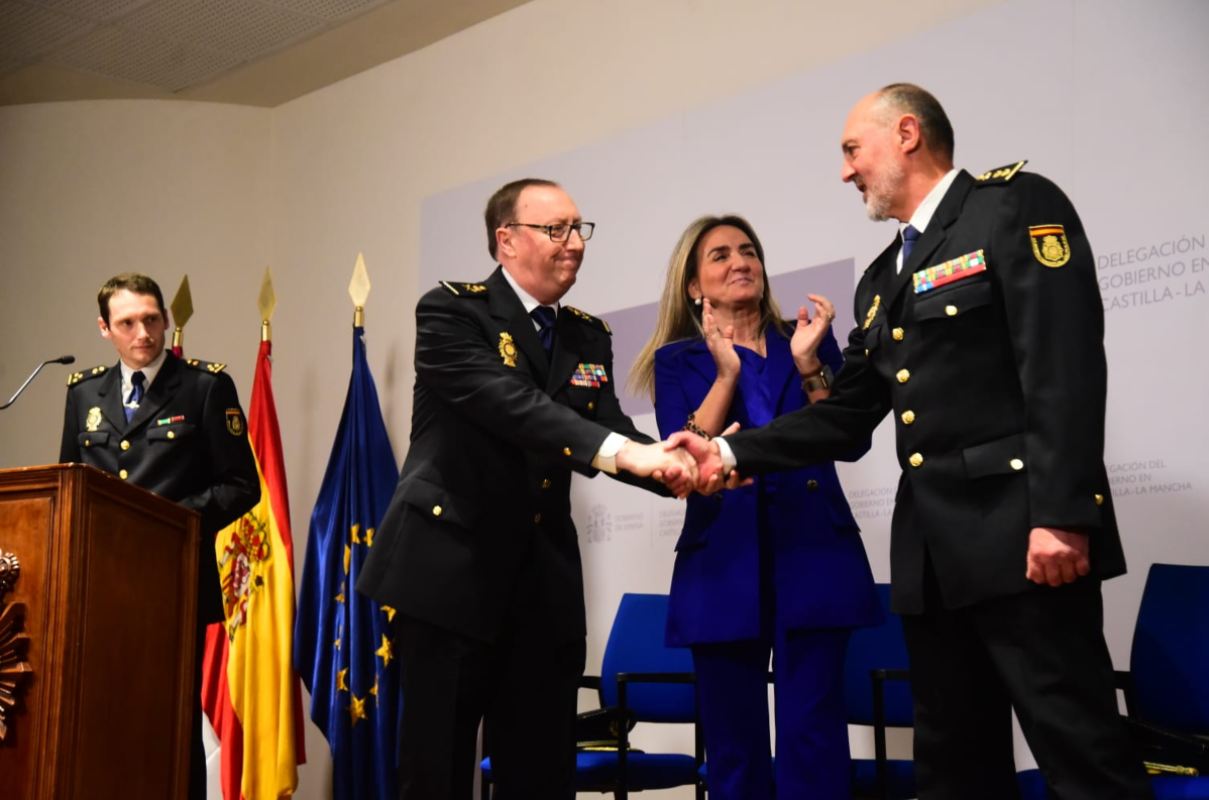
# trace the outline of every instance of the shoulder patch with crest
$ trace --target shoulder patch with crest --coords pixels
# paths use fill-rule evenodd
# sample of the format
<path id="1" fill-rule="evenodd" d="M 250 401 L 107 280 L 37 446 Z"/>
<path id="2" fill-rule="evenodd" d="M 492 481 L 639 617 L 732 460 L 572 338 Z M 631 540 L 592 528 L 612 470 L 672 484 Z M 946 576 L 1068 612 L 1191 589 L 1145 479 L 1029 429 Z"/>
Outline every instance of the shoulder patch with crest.
<path id="1" fill-rule="evenodd" d="M 607 323 L 603 320 L 593 316 L 577 308 L 567 305 L 562 306 L 573 316 L 611 335 L 611 329 Z"/>
<path id="2" fill-rule="evenodd" d="M 190 367 L 198 370 L 216 374 L 222 372 L 225 368 L 227 364 L 216 362 L 209 362 L 199 359 L 191 358 L 185 360 L 185 364 Z"/>
<path id="3" fill-rule="evenodd" d="M 1027 160 L 1023 160 L 1018 162 L 993 169 L 976 176 L 975 180 L 979 186 L 996 185 L 1006 184 L 1011 181 L 1022 168 L 1027 164 Z"/>
<path id="4" fill-rule="evenodd" d="M 67 379 L 67 386 L 71 387 L 83 381 L 103 375 L 110 369 L 105 365 L 99 365 L 86 370 L 74 372 L 69 375 Z"/>
<path id="5" fill-rule="evenodd" d="M 487 293 L 487 287 L 481 283 L 456 282 L 446 281 L 440 281 L 440 285 L 452 294 L 459 297 L 486 297 Z"/>

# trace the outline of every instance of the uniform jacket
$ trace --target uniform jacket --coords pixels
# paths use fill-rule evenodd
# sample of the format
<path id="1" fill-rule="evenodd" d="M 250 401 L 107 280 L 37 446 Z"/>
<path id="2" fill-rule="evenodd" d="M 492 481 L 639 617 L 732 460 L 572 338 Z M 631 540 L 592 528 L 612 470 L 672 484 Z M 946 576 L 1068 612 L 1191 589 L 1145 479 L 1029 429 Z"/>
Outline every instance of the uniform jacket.
<path id="1" fill-rule="evenodd" d="M 499 268 L 482 284 L 446 283 L 423 296 L 417 307 L 416 373 L 410 446 L 392 502 L 381 524 L 356 588 L 402 614 L 485 641 L 494 641 L 506 625 L 520 622 L 544 627 L 554 639 L 582 638 L 585 630 L 581 565 L 569 497 L 572 471 L 594 475 L 590 462 L 611 430 L 644 443 L 652 440 L 637 431 L 621 409 L 615 393 L 610 333 L 604 322 L 565 305 L 559 311 L 552 357 L 547 357 L 531 319 Z"/>
<path id="2" fill-rule="evenodd" d="M 881 614 L 859 530 L 843 494 L 833 464 L 827 463 L 758 476 L 753 485 L 708 496 L 695 495 L 688 497 L 684 527 L 679 541 L 669 600 L 668 641 L 673 646 L 756 639 L 762 634 L 761 593 L 772 593 L 776 625 L 782 629 L 847 627 L 875 623 Z M 738 421 L 743 429 L 753 428 L 807 404 L 785 335 L 770 327 L 761 371 L 758 357 L 747 353 L 727 422 Z M 694 339 L 667 344 L 655 353 L 656 415 L 663 438 L 683 428 L 689 414 L 699 406 L 716 378 L 716 365 L 703 339 Z M 820 358 L 834 371 L 839 371 L 843 357 L 830 331 L 820 347 Z M 762 585 L 759 545 L 762 536 L 771 544 L 772 586 Z M 867 449 L 867 443 L 847 456 L 854 459 Z"/>
<path id="3" fill-rule="evenodd" d="M 195 360 L 183 361 L 169 353 L 130 423 L 125 419 L 119 366 L 96 368 L 70 377 L 59 461 L 87 463 L 196 511 L 201 514 L 198 603 L 198 618 L 211 622 L 222 618 L 221 595 L 214 548 L 214 534 L 249 510 L 260 498 L 260 485 L 246 430 L 246 422 L 232 379 L 222 371 L 223 366 Z"/>
<path id="4" fill-rule="evenodd" d="M 869 266 L 855 292 L 856 327 L 850 335 L 843 366 L 830 399 L 776 421 L 762 430 L 729 437 L 741 471 L 761 471 L 836 452 L 869 433 L 888 412 L 893 415 L 901 474 L 892 526 L 893 607 L 901 614 L 922 611 L 925 561 L 930 558 L 945 606 L 957 607 L 1034 588 L 1024 577 L 1030 528 L 1052 526 L 1089 533 L 1093 575 L 1104 579 L 1124 572 L 1124 561 L 1103 462 L 1106 362 L 1103 346 L 1103 312 L 1091 250 L 1077 213 L 1061 190 L 1043 177 L 1020 172 L 1018 164 L 975 179 L 963 171 L 956 177 L 899 275 L 895 270 L 898 239 Z"/>

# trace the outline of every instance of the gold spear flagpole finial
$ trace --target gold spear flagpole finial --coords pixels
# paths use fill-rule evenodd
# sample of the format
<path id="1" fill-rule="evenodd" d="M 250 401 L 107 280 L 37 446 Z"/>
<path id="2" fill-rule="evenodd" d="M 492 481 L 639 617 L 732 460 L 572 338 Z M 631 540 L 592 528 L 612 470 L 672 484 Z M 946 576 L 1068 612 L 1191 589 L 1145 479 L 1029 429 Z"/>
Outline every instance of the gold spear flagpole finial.
<path id="1" fill-rule="evenodd" d="M 271 341 L 271 318 L 275 309 L 276 301 L 272 280 L 270 267 L 266 267 L 258 298 L 258 307 L 262 320 L 262 328 L 261 333 L 262 341 Z"/>
<path id="2" fill-rule="evenodd" d="M 193 308 L 188 277 L 187 273 L 183 278 L 176 294 L 170 305 L 171 314 L 175 325 L 172 342 L 172 351 L 178 355 L 182 352 L 183 342 L 183 328 L 193 314 Z"/>
<path id="3" fill-rule="evenodd" d="M 349 285 L 349 294 L 354 304 L 354 327 L 362 327 L 364 323 L 364 307 L 371 287 L 364 261 L 363 254 L 359 252 L 355 265 L 352 278 Z"/>

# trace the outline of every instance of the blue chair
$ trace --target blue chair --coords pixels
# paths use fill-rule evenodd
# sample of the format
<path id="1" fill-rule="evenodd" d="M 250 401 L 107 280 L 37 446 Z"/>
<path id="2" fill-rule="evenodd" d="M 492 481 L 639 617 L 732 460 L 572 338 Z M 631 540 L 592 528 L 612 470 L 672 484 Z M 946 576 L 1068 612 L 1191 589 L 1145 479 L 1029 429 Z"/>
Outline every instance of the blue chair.
<path id="1" fill-rule="evenodd" d="M 602 708 L 616 710 L 609 743 L 596 742 L 577 751 L 575 791 L 613 793 L 616 800 L 627 800 L 629 791 L 655 790 L 687 785 L 695 786 L 697 800 L 704 800 L 704 787 L 697 777 L 705 756 L 697 715 L 691 650 L 664 645 L 668 596 L 651 594 L 624 594 L 621 600 L 604 652 L 600 677 L 585 676 L 582 687 L 598 689 Z M 695 754 L 647 753 L 629 747 L 629 726 L 646 722 L 694 724 Z M 488 800 L 491 780 L 490 756 L 481 762 L 482 798 Z"/>
<path id="2" fill-rule="evenodd" d="M 844 670 L 844 688 L 849 724 L 874 727 L 875 759 L 853 759 L 853 796 L 876 798 L 880 800 L 905 800 L 916 796 L 914 768 L 911 760 L 892 760 L 887 758 L 886 731 L 887 727 L 913 727 L 913 708 L 909 685 L 908 658 L 900 618 L 890 610 L 890 588 L 888 584 L 878 584 L 876 588 L 885 613 L 883 622 L 876 626 L 856 629 L 850 639 Z"/>
<path id="3" fill-rule="evenodd" d="M 1141 601 L 1131 649 L 1129 672 L 1117 672 L 1119 686 L 1123 689 L 1128 723 L 1154 776 L 1151 781 L 1157 800 L 1209 800 L 1209 707 L 1209 566 L 1154 564 L 1150 568 Z"/>

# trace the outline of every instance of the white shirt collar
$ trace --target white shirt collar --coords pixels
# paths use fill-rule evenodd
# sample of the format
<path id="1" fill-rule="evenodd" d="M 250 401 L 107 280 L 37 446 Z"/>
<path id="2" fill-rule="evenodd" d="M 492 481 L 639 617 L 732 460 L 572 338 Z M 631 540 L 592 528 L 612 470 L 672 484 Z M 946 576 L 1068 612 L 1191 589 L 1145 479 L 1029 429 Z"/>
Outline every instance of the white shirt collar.
<path id="1" fill-rule="evenodd" d="M 517 282 L 506 267 L 502 267 L 502 271 L 503 275 L 522 303 L 527 313 L 531 313 L 538 306 L 543 305 L 524 290 Z M 556 303 L 552 308 L 557 312 L 560 304 Z M 535 320 L 533 325 L 538 326 Z"/>
<path id="2" fill-rule="evenodd" d="M 144 393 L 148 390 L 165 361 L 167 356 L 167 348 L 165 348 L 154 361 L 138 370 L 136 370 L 120 360 L 120 366 L 122 381 L 122 388 L 123 398 L 129 397 L 132 386 L 131 376 L 136 371 L 142 371 L 144 378 Z"/>
<path id="3" fill-rule="evenodd" d="M 900 241 L 906 228 L 909 224 L 922 234 L 926 229 L 939 205 L 958 173 L 957 169 L 953 168 L 946 173 L 929 192 L 919 204 L 908 222 L 900 222 L 899 227 Z M 903 265 L 902 249 L 900 249 L 896 257 L 896 271 L 901 272 Z"/>
<path id="4" fill-rule="evenodd" d="M 900 236 L 903 229 L 909 224 L 922 234 L 926 229 L 939 205 L 958 173 L 957 169 L 953 168 L 946 173 L 929 192 L 920 203 L 907 223 L 899 223 Z"/>

